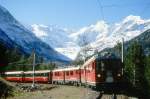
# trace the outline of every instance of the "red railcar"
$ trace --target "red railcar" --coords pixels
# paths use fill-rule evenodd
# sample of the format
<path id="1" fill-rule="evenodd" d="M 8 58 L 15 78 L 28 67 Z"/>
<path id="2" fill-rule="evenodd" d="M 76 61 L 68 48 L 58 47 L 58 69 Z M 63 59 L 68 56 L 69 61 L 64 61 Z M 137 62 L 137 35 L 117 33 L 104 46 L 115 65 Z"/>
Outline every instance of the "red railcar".
<path id="1" fill-rule="evenodd" d="M 81 78 L 80 73 L 80 68 L 78 67 L 67 67 L 69 68 L 57 69 L 53 70 L 52 73 L 52 82 L 54 83 L 69 84 L 75 84 L 80 83 Z"/>
<path id="2" fill-rule="evenodd" d="M 10 72 L 5 72 L 5 79 L 9 81 L 16 82 L 26 82 L 24 83 L 28 82 L 32 82 L 33 80 L 33 71 L 29 71 L 25 72 L 21 71 L 17 71 L 13 72 L 14 71 Z M 35 75 L 34 73 L 35 77 L 34 78 L 35 82 L 40 83 L 47 83 L 51 82 L 51 71 L 49 70 L 42 70 L 38 71 L 35 71 Z"/>
<path id="3" fill-rule="evenodd" d="M 13 71 L 11 72 L 5 72 L 5 79 L 9 81 L 16 82 L 23 82 L 23 71 Z"/>
<path id="4" fill-rule="evenodd" d="M 41 70 L 39 71 L 35 71 L 35 76 L 33 79 L 33 71 L 30 71 L 24 72 L 23 76 L 24 74 L 23 80 L 24 78 L 24 82 L 32 82 L 34 78 L 34 81 L 37 83 L 47 83 L 51 82 L 50 70 Z"/>
<path id="5" fill-rule="evenodd" d="M 96 69 L 95 61 L 95 57 L 92 57 L 92 58 L 85 62 L 85 63 L 81 68 L 81 80 L 82 84 L 86 84 L 95 86 L 96 82 L 97 84 L 96 79 L 96 71 L 95 67 Z"/>
<path id="6" fill-rule="evenodd" d="M 73 67 L 67 68 L 63 71 L 65 71 L 65 78 L 64 76 L 65 80 L 65 83 L 70 84 L 79 84 L 81 81 L 81 73 L 79 65 L 78 67 Z"/>
<path id="7" fill-rule="evenodd" d="M 118 85 L 121 84 L 122 78 L 122 63 L 120 59 L 119 58 L 109 57 L 99 57 L 93 56 L 92 58 L 85 62 L 85 63 L 81 68 L 81 82 L 88 85 L 92 87 L 94 87 L 100 90 L 103 90 L 105 88 L 109 89 L 110 87 L 110 89 L 116 86 L 120 86 Z"/>
<path id="8" fill-rule="evenodd" d="M 58 85 L 58 83 L 62 84 L 65 83 L 65 74 L 64 69 L 56 69 L 52 71 L 52 83 L 55 83 L 53 84 L 57 83 Z"/>

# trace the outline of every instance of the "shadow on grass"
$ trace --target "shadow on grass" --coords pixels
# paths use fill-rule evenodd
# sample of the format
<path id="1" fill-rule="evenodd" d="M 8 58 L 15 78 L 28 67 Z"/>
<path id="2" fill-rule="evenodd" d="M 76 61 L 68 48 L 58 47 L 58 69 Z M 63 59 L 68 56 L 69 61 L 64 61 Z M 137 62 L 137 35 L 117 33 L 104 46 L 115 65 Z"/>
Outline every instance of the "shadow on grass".
<path id="1" fill-rule="evenodd" d="M 13 96 L 13 90 L 14 90 L 13 86 L 11 86 L 8 82 L 1 78 L 0 79 L 0 99 L 5 99 L 10 96 Z"/>

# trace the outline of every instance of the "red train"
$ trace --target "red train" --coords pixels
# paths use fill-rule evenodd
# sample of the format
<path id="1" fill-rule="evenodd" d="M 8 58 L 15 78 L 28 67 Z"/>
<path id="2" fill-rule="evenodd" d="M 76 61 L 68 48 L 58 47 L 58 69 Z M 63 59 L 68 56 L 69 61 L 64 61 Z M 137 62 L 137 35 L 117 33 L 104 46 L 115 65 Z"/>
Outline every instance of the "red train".
<path id="1" fill-rule="evenodd" d="M 122 73 L 122 69 L 123 65 L 122 64 L 121 59 L 112 56 L 110 57 L 98 57 L 94 56 L 87 61 L 81 66 L 64 68 L 62 69 L 57 69 L 51 70 L 53 71 L 47 70 L 35 71 L 35 82 L 45 83 L 62 84 L 66 84 L 83 85 L 87 85 L 90 87 L 102 90 L 107 86 L 111 88 L 116 85 L 120 84 L 122 80 L 123 76 Z M 5 76 L 6 80 L 20 82 L 32 82 L 33 80 L 32 76 L 33 72 L 31 71 L 24 72 L 22 71 L 17 71 L 15 72 L 7 72 L 5 73 L 6 77 Z"/>
<path id="2" fill-rule="evenodd" d="M 32 77 L 33 71 L 29 71 L 25 72 L 21 71 L 14 71 L 12 72 L 5 72 L 5 79 L 9 81 L 16 82 L 21 82 L 25 83 L 28 82 L 32 82 L 33 80 L 33 75 Z M 49 75 L 51 71 L 49 70 L 42 70 L 38 71 L 35 71 L 35 79 L 34 77 L 35 82 L 44 83 L 49 83 L 47 82 L 51 81 L 51 76 L 49 76 Z"/>
<path id="3" fill-rule="evenodd" d="M 77 84 L 81 83 L 81 82 L 80 67 L 68 67 L 70 68 L 57 69 L 53 70 L 52 73 L 52 83 L 68 84 Z"/>

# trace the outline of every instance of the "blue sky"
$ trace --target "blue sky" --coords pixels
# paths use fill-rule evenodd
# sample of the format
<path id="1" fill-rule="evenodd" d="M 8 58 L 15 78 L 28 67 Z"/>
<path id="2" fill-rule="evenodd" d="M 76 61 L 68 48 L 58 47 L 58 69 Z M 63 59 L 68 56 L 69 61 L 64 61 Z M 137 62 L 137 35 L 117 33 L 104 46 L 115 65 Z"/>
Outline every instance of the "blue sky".
<path id="1" fill-rule="evenodd" d="M 87 25 L 94 24 L 99 20 L 104 20 L 108 23 L 112 23 L 121 21 L 124 18 L 129 15 L 135 15 L 140 16 L 145 19 L 149 19 L 150 17 L 150 12 L 149 14 L 150 6 L 150 0 L 0 0 L 0 4 L 9 10 L 14 17 L 21 22 L 21 23 L 30 25 L 35 24 L 43 24 L 48 25 L 52 24 L 57 25 L 68 28 L 80 28 Z"/>

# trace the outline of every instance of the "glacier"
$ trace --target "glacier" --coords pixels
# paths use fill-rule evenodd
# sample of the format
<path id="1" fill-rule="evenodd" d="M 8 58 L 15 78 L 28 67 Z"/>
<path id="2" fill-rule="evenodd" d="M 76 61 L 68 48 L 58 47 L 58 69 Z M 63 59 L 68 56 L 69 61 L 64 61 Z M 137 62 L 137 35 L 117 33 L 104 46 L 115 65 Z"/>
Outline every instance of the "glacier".
<path id="1" fill-rule="evenodd" d="M 118 43 L 116 42 L 120 42 L 121 38 L 124 38 L 126 42 L 127 41 L 139 35 L 143 32 L 148 29 L 150 29 L 150 19 L 143 19 L 139 16 L 129 15 L 120 21 L 110 25 L 106 22 L 102 20 L 98 21 L 97 22 L 96 24 L 92 24 L 79 29 L 80 30 L 72 31 L 68 29 L 65 29 L 61 27 L 52 25 L 48 26 L 43 25 L 39 24 L 35 24 L 31 26 L 32 28 L 32 32 L 38 37 L 45 42 L 50 45 L 56 50 L 61 53 L 67 56 L 72 59 L 74 59 L 78 56 L 77 55 L 83 47 L 85 45 L 81 44 L 84 43 L 82 38 L 86 39 L 87 46 L 91 47 L 90 48 L 90 54 L 92 50 L 94 54 L 95 51 L 100 51 L 108 47 L 112 47 Z"/>

